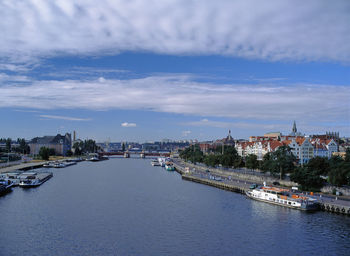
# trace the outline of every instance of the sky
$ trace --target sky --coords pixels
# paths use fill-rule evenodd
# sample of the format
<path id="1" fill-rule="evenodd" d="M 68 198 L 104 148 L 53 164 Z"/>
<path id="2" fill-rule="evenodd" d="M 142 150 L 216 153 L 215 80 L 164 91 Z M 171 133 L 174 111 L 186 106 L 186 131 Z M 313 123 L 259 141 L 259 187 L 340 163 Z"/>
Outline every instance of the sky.
<path id="1" fill-rule="evenodd" d="M 323 134 L 327 131 L 337 131 L 342 136 L 350 136 L 350 0 L 329 1 L 325 0 L 273 0 L 269 1 L 249 0 L 240 1 L 224 0 L 98 0 L 59 0 L 55 1 L 35 0 L 1 0 L 0 8 L 0 137 L 25 138 L 77 131 L 79 139 L 92 138 L 100 142 L 111 141 L 130 141 L 141 142 L 165 139 L 182 140 L 196 139 L 202 141 L 225 137 L 230 129 L 233 137 L 237 139 L 277 131 L 286 134 L 290 133 L 295 119 L 299 131 L 304 134 Z"/>

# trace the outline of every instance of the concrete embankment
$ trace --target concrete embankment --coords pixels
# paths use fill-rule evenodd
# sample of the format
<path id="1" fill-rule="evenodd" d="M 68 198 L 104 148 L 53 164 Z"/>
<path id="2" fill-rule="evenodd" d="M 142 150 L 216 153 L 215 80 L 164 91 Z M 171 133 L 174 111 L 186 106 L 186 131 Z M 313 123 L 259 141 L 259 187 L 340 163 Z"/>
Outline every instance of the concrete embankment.
<path id="1" fill-rule="evenodd" d="M 263 184 L 263 182 L 267 182 L 268 184 L 272 184 L 273 182 L 278 181 L 281 185 L 289 187 L 295 186 L 299 185 L 294 182 L 286 180 L 280 180 L 268 175 L 260 173 L 254 174 L 250 174 L 248 170 L 245 174 L 242 170 L 239 172 L 225 171 L 220 169 L 208 167 L 205 167 L 189 163 L 181 162 L 190 168 L 191 169 L 195 168 L 197 170 L 203 171 L 208 170 L 212 173 L 219 175 L 223 177 L 230 177 L 233 179 L 241 180 L 250 182 L 252 183 Z"/>
<path id="2" fill-rule="evenodd" d="M 197 177 L 189 175 L 182 175 L 182 179 L 198 183 L 211 186 L 225 190 L 226 190 L 238 193 L 245 194 L 245 192 L 249 187 L 250 186 L 246 185 L 243 183 L 235 185 L 230 184 L 226 184 L 222 182 L 212 181 L 213 180 L 204 179 Z"/>
<path id="3" fill-rule="evenodd" d="M 175 168 L 176 171 L 182 175 L 182 179 L 194 182 L 211 186 L 216 187 L 221 189 L 239 193 L 244 194 L 247 189 L 249 189 L 250 185 L 244 182 L 235 181 L 230 179 L 230 183 L 221 182 L 204 178 L 199 177 L 194 175 L 188 174 L 185 169 L 181 166 L 176 164 L 174 164 Z"/>
<path id="4" fill-rule="evenodd" d="M 27 170 L 32 169 L 39 168 L 43 166 L 44 162 L 36 162 L 34 163 L 23 163 L 18 165 L 8 166 L 10 167 L 5 167 L 0 169 L 0 173 L 11 172 L 18 170 Z"/>
<path id="5" fill-rule="evenodd" d="M 198 183 L 215 187 L 221 189 L 239 193 L 244 194 L 249 188 L 251 180 L 245 180 L 225 179 L 221 181 L 218 181 L 206 178 L 202 176 L 189 171 L 191 166 L 186 163 L 187 171 L 184 165 L 180 165 L 175 162 L 174 165 L 177 172 L 181 175 L 184 180 L 186 180 Z M 338 198 L 322 196 L 320 197 L 316 197 L 318 199 L 321 210 L 333 213 L 340 214 L 350 215 L 350 201 L 348 200 L 336 199 Z M 210 173 L 221 176 L 221 177 L 225 177 L 228 175 L 224 175 L 222 171 L 210 169 Z M 232 173 L 230 176 L 236 177 Z M 238 177 L 242 178 L 241 176 Z"/>

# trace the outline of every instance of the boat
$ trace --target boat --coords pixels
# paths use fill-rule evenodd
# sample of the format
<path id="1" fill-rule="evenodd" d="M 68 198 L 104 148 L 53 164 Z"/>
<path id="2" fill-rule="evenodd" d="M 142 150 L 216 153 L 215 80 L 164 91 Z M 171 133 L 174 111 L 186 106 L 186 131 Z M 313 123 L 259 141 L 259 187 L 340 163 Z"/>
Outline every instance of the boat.
<path id="1" fill-rule="evenodd" d="M 32 175 L 33 174 L 28 175 L 24 180 L 23 178 L 19 184 L 19 186 L 24 188 L 35 187 L 39 186 L 52 177 L 53 177 L 53 174 L 51 173 L 38 173 L 40 174 Z"/>
<path id="2" fill-rule="evenodd" d="M 166 162 L 165 165 L 165 169 L 168 171 L 174 171 L 175 169 L 175 168 L 172 162 Z"/>
<path id="3" fill-rule="evenodd" d="M 308 211 L 318 210 L 319 206 L 318 202 L 316 199 L 297 193 L 293 193 L 289 190 L 275 187 L 265 186 L 259 186 L 252 189 L 246 191 L 246 195 L 250 198 L 260 201 L 268 203 L 282 206 L 301 210 Z"/>
<path id="4" fill-rule="evenodd" d="M 57 162 L 53 164 L 53 168 L 63 168 L 67 166 L 65 163 L 61 162 Z"/>
<path id="5" fill-rule="evenodd" d="M 11 191 L 12 190 L 12 186 L 15 184 L 9 180 L 6 181 L 4 181 L 0 183 L 0 195 L 3 195 Z"/>
<path id="6" fill-rule="evenodd" d="M 166 159 L 164 157 L 160 157 L 159 156 L 158 161 L 161 167 L 165 167 L 165 165 Z"/>
<path id="7" fill-rule="evenodd" d="M 151 163 L 152 166 L 161 166 L 161 165 L 158 160 L 152 160 Z"/>
<path id="8" fill-rule="evenodd" d="M 100 160 L 97 156 L 93 156 L 89 158 L 88 157 L 87 161 L 92 161 L 93 162 L 100 161 Z"/>
<path id="9" fill-rule="evenodd" d="M 43 167 L 49 168 L 53 168 L 55 164 L 55 162 L 47 162 L 43 164 Z"/>
<path id="10" fill-rule="evenodd" d="M 0 183 L 3 184 L 4 184 L 9 181 L 13 183 L 13 186 L 18 186 L 20 181 L 19 178 L 20 173 L 18 172 L 14 172 L 10 173 L 4 173 L 0 175 Z"/>

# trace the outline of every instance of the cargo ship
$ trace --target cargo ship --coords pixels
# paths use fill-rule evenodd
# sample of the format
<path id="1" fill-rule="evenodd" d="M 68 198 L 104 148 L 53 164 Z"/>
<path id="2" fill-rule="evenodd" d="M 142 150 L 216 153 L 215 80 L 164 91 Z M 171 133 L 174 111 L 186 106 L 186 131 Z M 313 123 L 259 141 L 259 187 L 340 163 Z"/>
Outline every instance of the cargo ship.
<path id="1" fill-rule="evenodd" d="M 313 198 L 297 193 L 293 193 L 289 190 L 275 187 L 265 186 L 259 186 L 250 190 L 246 191 L 246 195 L 250 198 L 260 201 L 268 203 L 282 206 L 301 210 L 308 211 L 314 211 L 319 209 L 319 205 L 317 200 Z"/>

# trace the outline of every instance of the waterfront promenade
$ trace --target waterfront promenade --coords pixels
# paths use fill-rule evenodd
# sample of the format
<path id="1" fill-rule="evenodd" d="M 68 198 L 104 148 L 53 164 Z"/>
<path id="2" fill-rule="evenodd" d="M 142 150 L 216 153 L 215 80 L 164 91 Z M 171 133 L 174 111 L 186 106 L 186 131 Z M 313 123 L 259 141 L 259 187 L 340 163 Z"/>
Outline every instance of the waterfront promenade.
<path id="1" fill-rule="evenodd" d="M 45 162 L 32 162 L 30 163 L 23 163 L 6 167 L 0 168 L 0 173 L 11 172 L 18 170 L 25 170 L 38 168 L 42 167 Z"/>
<path id="2" fill-rule="evenodd" d="M 255 184 L 262 185 L 264 178 L 260 176 L 253 178 L 251 173 L 247 176 L 242 176 L 240 172 L 238 175 L 231 171 L 230 172 L 221 170 L 222 169 L 211 168 L 209 169 L 202 166 L 197 166 L 183 161 L 179 159 L 173 160 L 177 172 L 181 174 L 183 179 L 186 180 L 211 186 L 226 190 L 243 194 L 249 189 L 250 185 Z M 350 197 L 342 196 L 343 197 L 338 197 L 331 195 L 320 193 L 318 193 L 313 196 L 316 200 L 317 199 L 320 205 L 320 209 L 326 211 L 334 213 L 342 214 L 346 214 L 350 216 Z M 263 180 L 260 182 L 255 182 L 260 179 Z M 246 179 L 242 179 L 242 177 L 246 177 Z"/>

